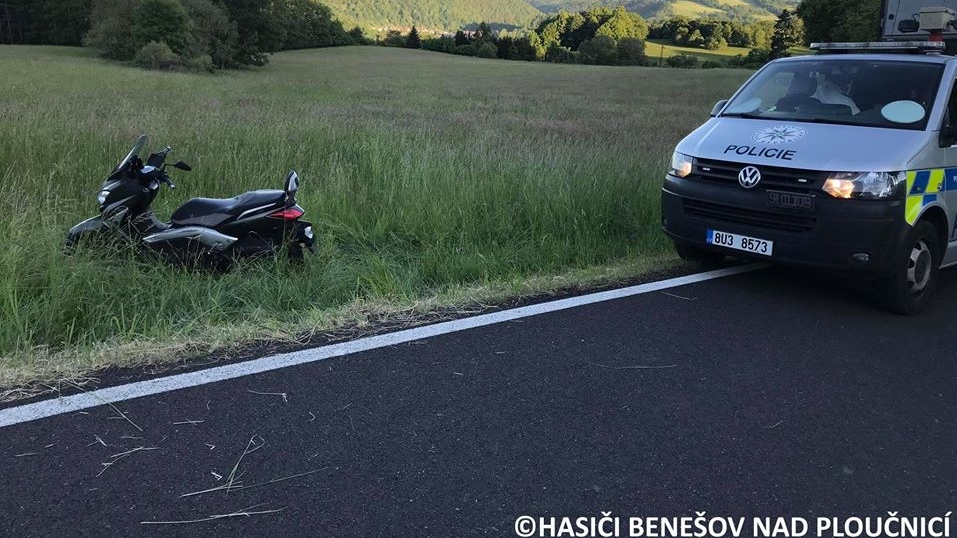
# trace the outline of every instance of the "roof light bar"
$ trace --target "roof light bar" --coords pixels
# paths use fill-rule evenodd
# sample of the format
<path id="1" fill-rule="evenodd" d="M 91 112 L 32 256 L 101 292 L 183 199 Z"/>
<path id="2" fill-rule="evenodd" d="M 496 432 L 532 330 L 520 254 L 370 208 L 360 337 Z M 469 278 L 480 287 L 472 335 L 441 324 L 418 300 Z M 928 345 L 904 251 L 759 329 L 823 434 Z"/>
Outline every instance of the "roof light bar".
<path id="1" fill-rule="evenodd" d="M 824 43 L 812 43 L 810 47 L 812 50 L 825 51 L 881 51 L 904 50 L 918 51 L 941 52 L 945 49 L 945 43 L 940 41 L 905 41 L 901 42 L 846 42 Z"/>

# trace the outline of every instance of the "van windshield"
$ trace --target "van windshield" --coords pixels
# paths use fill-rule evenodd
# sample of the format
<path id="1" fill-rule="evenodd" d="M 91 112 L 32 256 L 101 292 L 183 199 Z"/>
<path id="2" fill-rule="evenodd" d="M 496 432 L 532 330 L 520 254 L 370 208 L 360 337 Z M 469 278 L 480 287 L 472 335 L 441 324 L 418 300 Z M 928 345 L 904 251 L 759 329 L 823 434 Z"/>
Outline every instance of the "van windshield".
<path id="1" fill-rule="evenodd" d="M 824 60 L 810 58 L 806 60 L 789 61 L 769 64 L 724 108 L 722 116 L 815 122 L 919 130 L 923 130 L 926 126 L 942 75 L 943 64 L 886 60 L 843 60 L 831 58 Z"/>

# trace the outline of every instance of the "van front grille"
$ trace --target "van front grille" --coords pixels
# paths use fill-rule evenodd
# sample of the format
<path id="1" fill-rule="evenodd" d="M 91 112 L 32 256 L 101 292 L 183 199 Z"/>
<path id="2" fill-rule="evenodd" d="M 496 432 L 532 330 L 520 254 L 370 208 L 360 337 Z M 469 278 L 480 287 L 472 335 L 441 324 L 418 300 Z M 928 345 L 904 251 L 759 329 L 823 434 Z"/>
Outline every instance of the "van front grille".
<path id="1" fill-rule="evenodd" d="M 706 159 L 694 159 L 691 176 L 687 179 L 695 179 L 741 187 L 738 183 L 738 173 L 747 166 L 755 166 L 761 173 L 761 181 L 756 188 L 784 190 L 807 193 L 818 191 L 828 176 L 827 172 L 758 165 L 754 165 Z"/>
<path id="2" fill-rule="evenodd" d="M 816 222 L 816 217 L 792 214 L 782 214 L 730 206 L 709 202 L 684 199 L 684 210 L 687 215 L 705 218 L 710 220 L 792 232 L 808 232 L 814 229 Z"/>

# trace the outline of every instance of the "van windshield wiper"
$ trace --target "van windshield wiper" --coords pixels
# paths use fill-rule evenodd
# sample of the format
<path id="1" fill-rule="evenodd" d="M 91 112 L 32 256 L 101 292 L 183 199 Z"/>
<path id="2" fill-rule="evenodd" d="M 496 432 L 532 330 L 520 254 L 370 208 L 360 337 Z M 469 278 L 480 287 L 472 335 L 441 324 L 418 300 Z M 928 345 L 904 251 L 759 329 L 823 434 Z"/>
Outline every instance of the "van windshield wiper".
<path id="1" fill-rule="evenodd" d="M 814 118 L 792 118 L 791 121 L 798 121 L 802 122 L 824 124 L 845 125 L 868 126 L 875 126 L 865 123 L 861 123 L 860 121 L 848 120 L 844 120 L 836 118 L 827 118 L 818 117 Z"/>
<path id="2" fill-rule="evenodd" d="M 734 117 L 754 119 L 768 119 L 766 116 L 752 112 L 741 112 L 739 113 L 729 113 L 721 114 L 721 117 Z"/>

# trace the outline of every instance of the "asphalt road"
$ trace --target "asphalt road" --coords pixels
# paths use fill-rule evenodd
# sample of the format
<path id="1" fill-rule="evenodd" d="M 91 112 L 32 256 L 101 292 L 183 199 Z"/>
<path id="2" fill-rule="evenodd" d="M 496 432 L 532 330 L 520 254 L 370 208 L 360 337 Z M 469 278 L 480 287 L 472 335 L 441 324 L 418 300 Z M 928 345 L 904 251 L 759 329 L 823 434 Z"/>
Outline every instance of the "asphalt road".
<path id="1" fill-rule="evenodd" d="M 608 302 L 120 403 L 0 429 L 0 536 L 513 536 L 517 516 L 599 516 L 602 510 L 618 516 L 688 516 L 699 510 L 714 516 L 816 516 L 941 515 L 957 507 L 957 397 L 951 392 L 957 378 L 957 271 L 943 271 L 939 299 L 919 318 L 902 317 L 876 309 L 859 288 L 807 274 L 771 269 Z M 232 475 L 242 489 L 181 496 L 226 484 Z M 188 523 L 149 523 L 198 520 L 246 511 L 263 513 Z"/>

